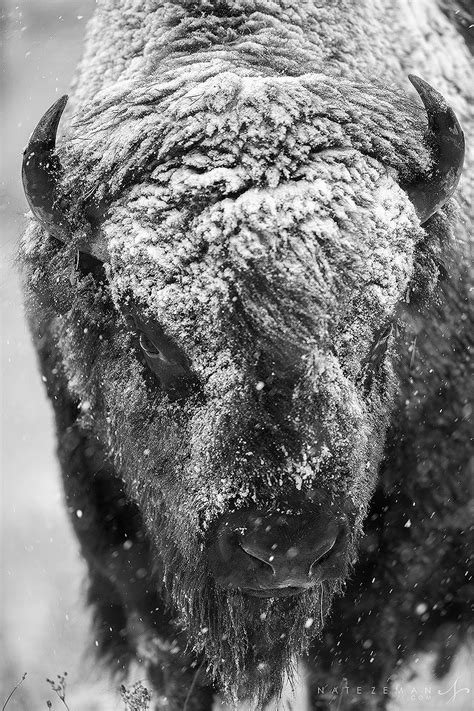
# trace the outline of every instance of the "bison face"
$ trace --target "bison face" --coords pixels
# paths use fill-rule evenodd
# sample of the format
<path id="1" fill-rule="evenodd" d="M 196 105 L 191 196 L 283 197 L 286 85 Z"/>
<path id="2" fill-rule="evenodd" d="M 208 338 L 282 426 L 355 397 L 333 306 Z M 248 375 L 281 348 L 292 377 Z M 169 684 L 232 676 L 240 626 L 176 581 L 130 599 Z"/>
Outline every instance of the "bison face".
<path id="1" fill-rule="evenodd" d="M 348 572 L 376 478 L 395 393 L 394 360 L 398 310 L 416 276 L 420 253 L 431 250 L 419 218 L 425 220 L 454 190 L 460 168 L 433 167 L 424 183 L 398 185 L 407 160 L 421 168 L 428 160 L 421 139 L 419 121 L 380 90 L 370 116 L 363 113 L 367 98 L 362 87 L 352 87 L 351 109 L 343 102 L 349 95 L 322 84 L 265 78 L 247 82 L 228 75 L 219 90 L 209 81 L 198 90 L 199 111 L 182 95 L 175 105 L 164 102 L 166 122 L 153 121 L 144 142 L 149 147 L 154 135 L 158 149 L 141 177 L 110 177 L 109 193 L 119 181 L 121 187 L 104 208 L 85 209 L 84 149 L 78 144 L 69 177 L 51 158 L 55 140 L 48 142 L 49 160 L 43 160 L 36 144 L 26 158 L 26 184 L 33 210 L 52 234 L 61 239 L 66 228 L 79 246 L 88 238 L 94 255 L 106 260 L 105 273 L 71 280 L 68 251 L 30 247 L 36 260 L 43 259 L 42 291 L 48 278 L 53 306 L 52 327 L 70 388 L 82 404 L 84 426 L 91 426 L 139 509 L 151 547 L 157 587 L 162 581 L 197 650 L 204 649 L 215 673 L 232 686 L 243 685 L 248 691 L 277 689 L 280 672 L 321 626 L 332 595 Z M 83 121 L 79 135 L 96 147 L 91 175 L 97 175 L 103 155 L 119 153 L 126 134 L 95 112 Z M 90 220 L 86 229 L 59 211 L 78 192 L 77 175 L 83 176 L 77 203 Z M 37 187 L 46 174 L 48 190 L 62 186 L 62 201 Z M 131 130 L 136 161 L 140 161 L 140 136 Z M 60 116 L 55 108 L 47 121 L 54 132 Z M 384 113 L 396 116 L 399 124 L 389 127 Z"/>
<path id="2" fill-rule="evenodd" d="M 153 421 L 140 433 L 142 444 L 129 452 L 135 462 L 124 467 L 163 497 L 163 514 L 172 529 L 184 531 L 175 541 L 188 561 L 190 538 L 200 539 L 208 551 L 212 572 L 221 586 L 274 596 L 276 589 L 299 591 L 345 573 L 350 541 L 360 527 L 374 483 L 393 397 L 392 342 L 398 304 L 403 300 L 412 276 L 417 242 L 423 235 L 406 195 L 374 161 L 343 150 L 322 152 L 294 179 L 272 188 L 249 188 L 237 197 L 223 197 L 195 211 L 193 192 L 203 179 L 188 168 L 166 178 L 165 186 L 135 186 L 114 209 L 102 227 L 111 245 L 114 298 L 128 325 L 128 335 L 144 361 L 131 348 L 126 377 L 138 367 L 143 390 L 157 402 L 132 406 Z M 163 197 L 185 184 L 190 205 L 158 217 L 155 206 L 167 202 Z M 109 411 L 125 408 L 127 384 L 121 381 L 120 403 L 110 403 Z M 281 572 L 277 568 L 275 550 L 281 549 Z M 139 393 L 138 383 L 129 391 L 134 402 Z M 121 420 L 130 420 L 125 410 Z"/>

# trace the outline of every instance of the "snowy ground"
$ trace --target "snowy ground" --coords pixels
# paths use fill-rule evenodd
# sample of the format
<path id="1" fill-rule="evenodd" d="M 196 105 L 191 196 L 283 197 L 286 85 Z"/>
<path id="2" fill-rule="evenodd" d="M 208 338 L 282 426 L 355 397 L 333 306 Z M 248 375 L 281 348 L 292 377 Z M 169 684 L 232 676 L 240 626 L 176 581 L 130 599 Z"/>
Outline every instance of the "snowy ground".
<path id="1" fill-rule="evenodd" d="M 98 680 L 88 653 L 88 619 L 81 602 L 83 567 L 65 515 L 54 452 L 52 416 L 44 395 L 23 318 L 14 257 L 25 208 L 19 175 L 21 153 L 30 132 L 46 108 L 67 89 L 79 56 L 85 23 L 93 8 L 94 0 L 25 0 L 4 2 L 0 0 L 2 42 L 4 55 L 2 83 L 2 151 L 4 172 L 1 187 L 2 232 L 1 236 L 2 370 L 1 468 L 2 474 L 1 549 L 2 560 L 0 641 L 3 660 L 0 665 L 0 705 L 26 671 L 28 675 L 9 703 L 8 711 L 33 711 L 46 708 L 47 698 L 53 701 L 53 709 L 64 709 L 44 679 L 68 671 L 67 700 L 71 711 L 113 711 L 124 708 L 110 684 Z M 401 683 L 397 701 L 392 704 L 392 711 L 452 710 L 461 711 L 471 709 L 472 697 L 464 690 L 473 686 L 469 673 L 469 659 L 464 654 L 447 680 L 434 684 L 429 679 L 427 657 L 414 664 L 414 670 L 420 670 L 421 677 Z M 292 705 L 295 711 L 304 708 L 304 691 Z"/>

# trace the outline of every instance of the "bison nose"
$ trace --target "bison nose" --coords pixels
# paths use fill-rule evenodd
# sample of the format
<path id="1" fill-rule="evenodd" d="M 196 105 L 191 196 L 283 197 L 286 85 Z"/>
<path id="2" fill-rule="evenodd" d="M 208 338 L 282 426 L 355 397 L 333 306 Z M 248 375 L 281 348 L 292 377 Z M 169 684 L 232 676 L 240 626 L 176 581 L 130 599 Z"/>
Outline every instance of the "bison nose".
<path id="1" fill-rule="evenodd" d="M 290 595 L 312 587 L 327 579 L 340 577 L 345 574 L 347 541 L 347 519 L 344 513 L 321 508 L 299 514 L 267 513 L 252 509 L 240 510 L 223 516 L 217 523 L 207 551 L 210 568 L 218 585 L 227 588 L 239 588 L 246 593 L 264 597 Z"/>

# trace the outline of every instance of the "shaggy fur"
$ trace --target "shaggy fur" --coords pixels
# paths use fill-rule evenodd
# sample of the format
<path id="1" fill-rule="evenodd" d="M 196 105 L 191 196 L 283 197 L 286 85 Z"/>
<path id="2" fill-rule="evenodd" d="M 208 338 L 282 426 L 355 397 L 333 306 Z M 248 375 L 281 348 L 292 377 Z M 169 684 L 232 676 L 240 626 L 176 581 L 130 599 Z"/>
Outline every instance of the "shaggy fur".
<path id="1" fill-rule="evenodd" d="M 468 92 L 469 55 L 463 39 L 436 3 L 377 2 L 187 1 L 103 0 L 92 20 L 60 151 L 64 172 L 61 200 L 72 227 L 66 246 L 47 238 L 32 221 L 21 248 L 30 321 L 56 418 L 66 494 L 74 525 L 90 570 L 90 593 L 102 652 L 119 672 L 135 657 L 143 663 L 157 692 L 156 708 L 209 709 L 215 688 L 235 699 L 249 697 L 261 704 L 280 692 L 283 678 L 307 649 L 313 708 L 329 707 L 317 689 L 345 677 L 357 685 L 386 685 L 398 663 L 416 651 L 457 637 L 436 667 L 443 672 L 466 629 L 467 487 L 469 382 L 467 350 L 472 333 L 467 302 L 472 154 L 458 198 L 421 228 L 403 186 L 430 171 L 432 155 L 424 140 L 425 113 L 406 93 L 406 71 L 417 72 L 446 95 L 467 131 L 474 124 Z M 205 547 L 220 513 L 251 505 L 277 511 L 316 486 L 346 508 L 351 523 L 347 567 L 356 566 L 348 579 L 331 580 L 299 597 L 265 601 L 217 589 L 208 568 Z M 153 376 L 137 342 L 139 333 L 167 342 L 193 380 L 184 399 L 170 399 Z M 96 236 L 84 219 L 84 206 L 93 201 L 110 206 L 99 229 L 111 255 L 105 266 L 77 251 L 76 245 Z M 442 36 L 451 60 L 436 67 Z M 361 698 L 361 709 L 388 699 Z"/>

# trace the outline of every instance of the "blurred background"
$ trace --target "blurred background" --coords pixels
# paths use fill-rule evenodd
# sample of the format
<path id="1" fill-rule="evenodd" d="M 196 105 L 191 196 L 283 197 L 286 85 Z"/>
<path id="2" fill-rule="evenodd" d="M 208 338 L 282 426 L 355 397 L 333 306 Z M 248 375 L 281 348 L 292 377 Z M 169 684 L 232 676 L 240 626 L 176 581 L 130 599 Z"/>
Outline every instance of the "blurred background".
<path id="1" fill-rule="evenodd" d="M 30 133 L 45 110 L 62 94 L 67 92 L 80 55 L 85 26 L 95 4 L 93 0 L 21 0 L 14 1 L 0 2 L 2 62 L 1 87 L 1 235 L 1 348 L 2 352 L 1 411 L 1 539 L 0 708 L 25 671 L 28 675 L 8 704 L 7 711 L 47 709 L 46 702 L 50 698 L 54 709 L 65 708 L 45 680 L 68 671 L 66 699 L 72 711 L 111 711 L 124 706 L 104 684 L 95 683 L 89 652 L 88 617 L 82 602 L 84 568 L 66 517 L 55 451 L 52 411 L 46 399 L 24 318 L 15 257 L 27 207 L 23 195 L 20 175 L 21 155 Z"/>
<path id="2" fill-rule="evenodd" d="M 115 688 L 94 667 L 88 615 L 84 608 L 82 595 L 85 570 L 67 520 L 55 452 L 52 413 L 46 400 L 24 319 L 15 256 L 26 209 L 20 178 L 21 155 L 30 133 L 45 110 L 62 94 L 67 92 L 80 56 L 85 27 L 95 4 L 94 0 L 0 0 L 2 64 L 1 81 L 1 146 L 2 170 L 0 188 L 1 232 L 1 347 L 2 363 L 1 386 L 1 497 L 0 708 L 26 671 L 27 676 L 8 703 L 7 711 L 35 711 L 46 708 L 49 699 L 54 710 L 66 708 L 45 680 L 67 671 L 66 700 L 71 711 L 113 711 L 124 708 Z M 391 704 L 391 711 L 454 709 L 462 711 L 472 708 L 472 683 L 467 653 L 462 655 L 448 678 L 437 684 L 428 678 L 429 656 L 416 661 L 400 680 L 402 690 Z M 439 694 L 456 684 L 456 690 L 470 686 L 471 692 Z M 411 670 L 422 676 L 410 680 Z"/>

